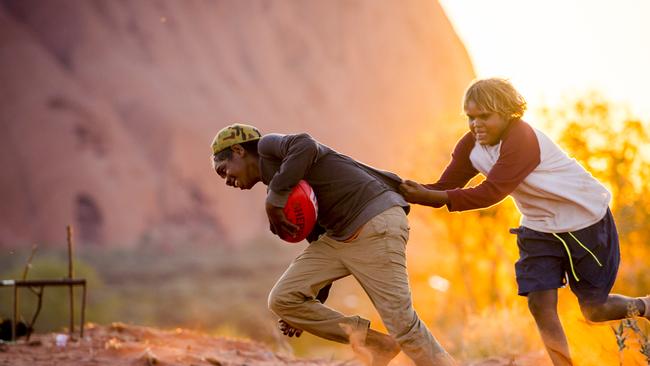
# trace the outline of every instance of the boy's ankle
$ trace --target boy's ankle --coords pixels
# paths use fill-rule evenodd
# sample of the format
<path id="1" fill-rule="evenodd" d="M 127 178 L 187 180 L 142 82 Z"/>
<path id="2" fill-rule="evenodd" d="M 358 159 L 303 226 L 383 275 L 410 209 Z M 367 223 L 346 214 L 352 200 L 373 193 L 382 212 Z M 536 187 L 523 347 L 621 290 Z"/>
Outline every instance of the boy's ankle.
<path id="1" fill-rule="evenodd" d="M 369 329 L 365 341 L 365 346 L 372 354 L 372 361 L 371 365 L 387 365 L 400 351 L 399 345 L 391 336 Z"/>

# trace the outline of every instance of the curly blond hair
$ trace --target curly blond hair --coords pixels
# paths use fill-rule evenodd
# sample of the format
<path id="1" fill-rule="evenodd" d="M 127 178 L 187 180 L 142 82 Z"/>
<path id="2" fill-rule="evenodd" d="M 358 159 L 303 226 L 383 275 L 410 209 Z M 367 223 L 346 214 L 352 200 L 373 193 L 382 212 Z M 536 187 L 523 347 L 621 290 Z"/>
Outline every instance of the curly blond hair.
<path id="1" fill-rule="evenodd" d="M 527 103 L 523 96 L 513 87 L 509 80 L 501 78 L 476 79 L 468 88 L 465 93 L 463 101 L 463 108 L 466 109 L 469 102 L 473 101 L 478 107 L 487 111 L 498 113 L 508 120 L 518 119 L 522 117 L 527 107 Z"/>

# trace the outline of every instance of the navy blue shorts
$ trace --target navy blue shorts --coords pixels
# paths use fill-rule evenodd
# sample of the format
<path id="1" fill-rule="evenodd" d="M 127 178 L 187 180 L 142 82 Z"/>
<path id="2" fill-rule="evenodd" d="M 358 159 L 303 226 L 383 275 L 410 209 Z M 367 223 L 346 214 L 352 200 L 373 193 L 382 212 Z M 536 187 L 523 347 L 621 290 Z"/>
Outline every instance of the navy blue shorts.
<path id="1" fill-rule="evenodd" d="M 517 234 L 517 242 L 521 258 L 515 263 L 515 269 L 519 295 L 526 296 L 531 292 L 555 289 L 564 287 L 568 280 L 571 290 L 577 297 L 581 305 L 597 305 L 605 302 L 616 278 L 620 260 L 620 256 L 618 236 L 613 216 L 608 208 L 606 215 L 598 222 L 586 228 L 574 232 L 560 233 L 555 234 L 539 232 L 522 226 L 509 231 Z M 567 247 L 570 254 L 570 261 Z"/>

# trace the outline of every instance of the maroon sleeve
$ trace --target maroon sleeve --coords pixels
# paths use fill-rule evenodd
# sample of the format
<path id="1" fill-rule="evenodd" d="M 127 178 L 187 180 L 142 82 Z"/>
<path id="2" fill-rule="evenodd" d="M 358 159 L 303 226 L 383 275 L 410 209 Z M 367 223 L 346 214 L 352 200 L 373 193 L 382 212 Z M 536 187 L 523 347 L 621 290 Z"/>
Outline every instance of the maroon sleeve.
<path id="1" fill-rule="evenodd" d="M 470 154 L 475 145 L 475 140 L 472 134 L 469 132 L 461 138 L 454 149 L 451 160 L 436 183 L 423 185 L 430 190 L 446 190 L 464 187 L 470 179 L 477 175 L 478 171 L 472 166 L 470 159 Z"/>
<path id="2" fill-rule="evenodd" d="M 516 121 L 506 133 L 501 145 L 499 158 L 488 174 L 485 180 L 475 187 L 463 189 L 456 189 L 447 191 L 449 200 L 448 207 L 449 211 L 462 211 L 489 207 L 501 201 L 515 189 L 540 163 L 540 149 L 538 140 L 532 127 L 522 121 Z"/>

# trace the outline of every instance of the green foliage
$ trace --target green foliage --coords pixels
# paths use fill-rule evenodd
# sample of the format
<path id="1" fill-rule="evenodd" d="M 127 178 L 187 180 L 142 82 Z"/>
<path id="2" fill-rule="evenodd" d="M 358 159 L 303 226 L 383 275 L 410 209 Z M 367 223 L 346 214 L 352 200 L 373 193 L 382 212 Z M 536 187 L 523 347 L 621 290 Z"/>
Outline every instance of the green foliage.
<path id="1" fill-rule="evenodd" d="M 612 327 L 618 347 L 620 355 L 621 364 L 623 364 L 624 349 L 632 348 L 627 345 L 633 341 L 637 345 L 633 348 L 638 348 L 638 351 L 645 357 L 645 361 L 650 365 L 650 342 L 647 330 L 642 330 L 635 318 L 629 318 L 621 321 L 620 322 L 618 327 Z"/>

